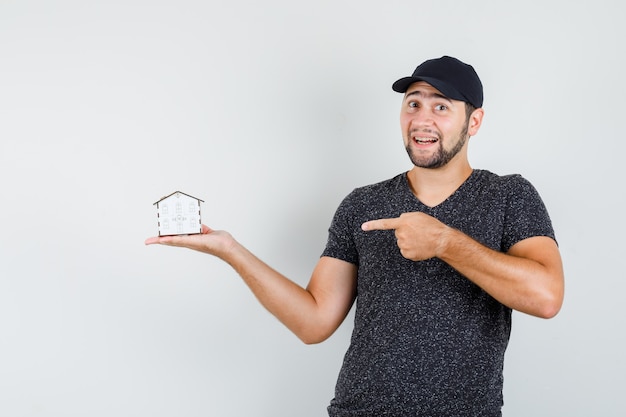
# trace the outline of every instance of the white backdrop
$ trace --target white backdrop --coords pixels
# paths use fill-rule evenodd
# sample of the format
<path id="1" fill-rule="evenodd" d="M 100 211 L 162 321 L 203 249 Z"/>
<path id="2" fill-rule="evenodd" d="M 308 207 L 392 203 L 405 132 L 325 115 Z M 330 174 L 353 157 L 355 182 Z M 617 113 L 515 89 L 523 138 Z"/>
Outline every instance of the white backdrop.
<path id="1" fill-rule="evenodd" d="M 414 1 L 269 1 L 0 0 L 0 416 L 283 416 L 316 417 L 325 415 L 351 329 L 350 319 L 326 343 L 305 347 L 260 306 L 232 270 L 215 258 L 182 249 L 143 246 L 144 239 L 157 233 L 154 202 L 177 189 L 203 199 L 203 222 L 229 231 L 263 259 L 304 286 L 325 244 L 327 227 L 338 202 L 355 187 L 388 178 L 410 167 L 400 137 L 398 114 L 401 96 L 391 91 L 391 82 L 410 73 L 419 62 L 448 53 L 475 66 L 485 85 L 485 121 L 470 145 L 471 165 L 503 174 L 520 172 L 537 186 L 551 213 L 564 258 L 567 283 L 565 304 L 559 316 L 549 321 L 514 314 L 514 328 L 505 366 L 505 416 L 623 416 L 626 366 L 624 358 L 623 267 L 623 136 L 626 60 L 620 1 Z"/>

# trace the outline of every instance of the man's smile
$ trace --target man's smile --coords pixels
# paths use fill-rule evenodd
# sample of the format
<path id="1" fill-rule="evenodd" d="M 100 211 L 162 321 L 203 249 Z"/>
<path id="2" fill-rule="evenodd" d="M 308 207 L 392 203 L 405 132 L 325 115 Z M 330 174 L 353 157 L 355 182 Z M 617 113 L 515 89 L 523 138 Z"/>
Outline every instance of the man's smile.
<path id="1" fill-rule="evenodd" d="M 432 144 L 438 142 L 438 138 L 432 137 L 427 137 L 413 136 L 413 140 L 418 144 L 424 144 L 424 145 L 428 144 Z"/>

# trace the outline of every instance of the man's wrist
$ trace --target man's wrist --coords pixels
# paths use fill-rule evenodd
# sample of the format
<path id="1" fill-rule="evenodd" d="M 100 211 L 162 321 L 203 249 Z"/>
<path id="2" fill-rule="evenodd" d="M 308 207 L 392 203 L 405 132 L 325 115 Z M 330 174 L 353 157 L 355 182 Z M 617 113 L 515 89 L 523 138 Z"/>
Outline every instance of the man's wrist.
<path id="1" fill-rule="evenodd" d="M 450 246 L 454 239 L 454 237 L 458 231 L 450 226 L 443 225 L 442 229 L 440 233 L 439 237 L 435 251 L 436 253 L 436 257 L 441 259 L 444 258 L 450 247 Z"/>

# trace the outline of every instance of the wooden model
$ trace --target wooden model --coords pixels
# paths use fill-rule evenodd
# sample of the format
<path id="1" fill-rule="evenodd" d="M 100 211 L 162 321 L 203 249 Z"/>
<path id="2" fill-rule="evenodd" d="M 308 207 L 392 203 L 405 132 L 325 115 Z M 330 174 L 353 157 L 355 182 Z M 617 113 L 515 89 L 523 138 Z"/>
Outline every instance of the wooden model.
<path id="1" fill-rule="evenodd" d="M 162 198 L 154 204 L 157 208 L 158 228 L 159 236 L 179 235 L 200 234 L 202 231 L 201 225 L 200 204 L 204 201 L 179 191 L 177 191 Z"/>

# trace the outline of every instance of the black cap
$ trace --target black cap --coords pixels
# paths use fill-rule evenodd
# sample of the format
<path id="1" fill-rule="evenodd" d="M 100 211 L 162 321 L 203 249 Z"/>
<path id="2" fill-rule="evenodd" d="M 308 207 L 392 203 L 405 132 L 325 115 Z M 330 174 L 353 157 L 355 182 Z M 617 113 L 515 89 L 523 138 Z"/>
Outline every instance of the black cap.
<path id="1" fill-rule="evenodd" d="M 405 77 L 398 80 L 392 85 L 393 90 L 400 93 L 405 93 L 411 84 L 418 81 L 424 81 L 431 85 L 447 97 L 451 99 L 463 101 L 469 103 L 477 108 L 482 107 L 483 101 L 483 91 L 482 84 L 477 74 L 472 66 L 452 57 L 444 56 L 440 58 L 428 60 L 419 65 L 410 77 Z"/>

